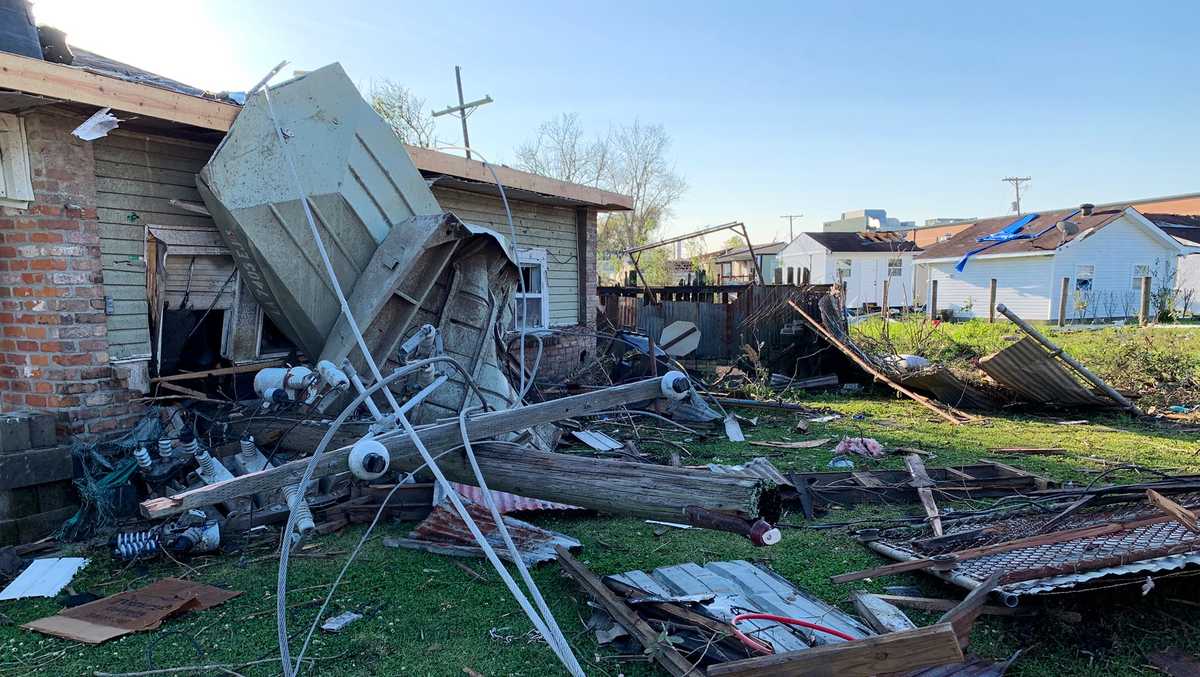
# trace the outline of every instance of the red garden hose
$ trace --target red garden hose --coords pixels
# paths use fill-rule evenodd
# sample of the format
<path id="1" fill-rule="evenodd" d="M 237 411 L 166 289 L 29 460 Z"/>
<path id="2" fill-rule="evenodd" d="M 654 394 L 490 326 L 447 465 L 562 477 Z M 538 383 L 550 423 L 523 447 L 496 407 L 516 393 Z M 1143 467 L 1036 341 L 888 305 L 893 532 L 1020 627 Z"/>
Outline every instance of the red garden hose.
<path id="1" fill-rule="evenodd" d="M 735 616 L 731 623 L 735 636 L 744 644 L 756 652 L 762 654 L 774 654 L 773 648 L 748 636 L 737 629 L 737 624 L 742 621 L 749 620 L 764 620 L 811 629 L 831 635 L 847 641 L 855 641 L 856 638 L 840 631 L 804 620 L 764 613 L 746 613 Z"/>

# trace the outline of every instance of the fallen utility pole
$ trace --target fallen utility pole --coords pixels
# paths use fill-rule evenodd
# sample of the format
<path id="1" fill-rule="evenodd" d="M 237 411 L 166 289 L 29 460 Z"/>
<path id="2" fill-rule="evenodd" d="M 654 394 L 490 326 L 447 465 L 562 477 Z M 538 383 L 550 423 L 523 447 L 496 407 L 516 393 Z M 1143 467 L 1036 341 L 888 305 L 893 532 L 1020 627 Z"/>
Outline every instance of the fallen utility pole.
<path id="1" fill-rule="evenodd" d="M 1146 415 L 1136 405 L 1111 386 L 1094 374 L 1024 320 L 1010 310 L 1003 304 L 998 304 L 995 309 L 1015 324 L 1025 333 L 1037 341 L 1050 352 L 1053 357 L 1057 357 L 1079 374 L 1083 378 L 1106 394 L 1123 408 L 1136 416 L 1142 416 Z"/>
<path id="2" fill-rule="evenodd" d="M 759 518 L 774 522 L 779 508 L 778 492 L 771 483 L 760 479 L 716 474 L 703 470 L 580 457 L 488 444 L 484 441 L 506 433 L 575 416 L 579 416 L 661 396 L 661 379 L 646 380 L 518 408 L 484 414 L 467 419 L 467 432 L 476 446 L 476 458 L 492 489 L 618 514 L 679 521 L 687 519 L 685 512 L 690 506 L 755 522 Z M 191 509 L 294 484 L 302 478 L 310 459 L 303 458 L 263 471 L 247 474 L 169 497 L 150 499 L 141 504 L 142 515 L 151 519 L 162 518 Z M 388 449 L 392 468 L 410 472 L 423 464 L 412 440 L 405 433 L 389 433 L 375 438 Z M 428 426 L 416 432 L 430 452 L 435 455 L 460 445 L 462 440 L 457 421 Z M 442 455 L 438 463 L 449 479 L 474 484 L 474 474 L 462 451 Z M 350 445 L 325 453 L 317 464 L 313 479 L 347 470 Z"/>
<path id="3" fill-rule="evenodd" d="M 804 319 L 815 331 L 876 379 L 885 383 L 897 391 L 922 405 L 950 423 L 957 424 L 977 419 L 955 409 L 949 407 L 945 410 L 937 405 L 932 401 L 908 389 L 896 382 L 861 356 L 854 350 L 847 346 L 792 300 L 788 300 L 788 304 L 801 315 Z"/>

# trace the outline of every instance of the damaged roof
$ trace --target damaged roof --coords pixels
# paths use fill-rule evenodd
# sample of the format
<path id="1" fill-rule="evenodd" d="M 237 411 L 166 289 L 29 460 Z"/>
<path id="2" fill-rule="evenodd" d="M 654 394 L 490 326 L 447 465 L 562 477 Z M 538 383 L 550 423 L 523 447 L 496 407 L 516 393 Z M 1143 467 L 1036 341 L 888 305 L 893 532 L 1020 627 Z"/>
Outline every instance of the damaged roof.
<path id="1" fill-rule="evenodd" d="M 69 67 L 83 69 L 97 74 L 171 91 L 195 97 L 206 98 L 231 104 L 237 103 L 225 92 L 213 93 L 95 53 L 75 46 L 70 46 L 73 57 Z"/>
<path id="2" fill-rule="evenodd" d="M 1144 215 L 1157 226 L 1181 244 L 1190 247 L 1200 247 L 1200 216 L 1172 214 L 1162 214 L 1152 213 Z"/>
<path id="3" fill-rule="evenodd" d="M 905 239 L 897 233 L 867 232 L 808 232 L 803 233 L 831 252 L 862 253 L 880 253 L 921 251 L 914 242 Z"/>
<path id="4" fill-rule="evenodd" d="M 1064 242 L 1069 242 L 1086 232 L 1100 229 L 1119 218 L 1129 206 L 1119 206 L 1105 209 L 1097 209 L 1091 215 L 1085 216 L 1074 209 L 1041 212 L 1024 228 L 1023 233 L 1036 234 L 1054 226 L 1059 221 L 1070 217 L 1070 221 L 1078 226 L 1075 232 L 1063 238 L 1056 229 L 1039 238 L 1008 241 L 992 247 L 979 256 L 1026 253 L 1037 254 L 1053 252 Z M 981 246 L 978 238 L 999 232 L 1022 217 L 1014 215 L 979 220 L 946 241 L 932 244 L 916 257 L 921 260 L 948 258 L 958 258 Z"/>

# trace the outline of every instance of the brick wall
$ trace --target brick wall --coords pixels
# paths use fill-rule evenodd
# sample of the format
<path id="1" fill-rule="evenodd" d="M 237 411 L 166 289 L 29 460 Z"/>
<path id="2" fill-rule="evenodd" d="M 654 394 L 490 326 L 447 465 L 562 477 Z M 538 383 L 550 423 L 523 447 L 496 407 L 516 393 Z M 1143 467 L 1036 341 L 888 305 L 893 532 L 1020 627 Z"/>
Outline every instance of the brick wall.
<path id="1" fill-rule="evenodd" d="M 139 415 L 139 407 L 130 402 L 132 395 L 117 379 L 109 362 L 92 146 L 69 134 L 85 118 L 42 108 L 25 118 L 35 201 L 28 210 L 4 209 L 0 217 L 0 328 L 0 411 L 39 409 L 54 412 L 63 433 L 102 433 L 126 427 Z"/>

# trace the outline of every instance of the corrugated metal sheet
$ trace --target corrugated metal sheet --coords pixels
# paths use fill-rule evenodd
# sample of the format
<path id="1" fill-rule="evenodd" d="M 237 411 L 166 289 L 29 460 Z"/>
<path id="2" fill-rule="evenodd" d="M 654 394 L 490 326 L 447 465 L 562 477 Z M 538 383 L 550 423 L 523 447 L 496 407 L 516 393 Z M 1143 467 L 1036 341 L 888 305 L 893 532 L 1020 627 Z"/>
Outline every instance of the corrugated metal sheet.
<path id="1" fill-rule="evenodd" d="M 753 612 L 769 613 L 806 620 L 839 630 L 856 638 L 864 638 L 876 634 L 856 619 L 800 589 L 770 570 L 742 560 L 719 562 L 710 562 L 703 566 L 691 563 L 658 568 L 649 573 L 636 570 L 613 576 L 616 580 L 662 597 L 711 594 L 713 600 L 702 605 L 706 611 L 728 622 L 738 613 Z M 801 628 L 790 628 L 768 621 L 751 621 L 738 625 L 746 631 L 753 630 L 753 636 L 770 642 L 777 652 L 808 649 L 812 646 L 845 641 L 832 636 Z"/>
<path id="2" fill-rule="evenodd" d="M 410 534 L 408 540 L 393 541 L 394 546 L 419 548 L 423 545 L 428 545 L 432 551 L 438 551 L 438 546 L 448 546 L 444 553 L 472 556 L 483 556 L 466 525 L 448 502 L 444 501 L 436 507 L 427 518 L 416 526 Z M 513 541 L 525 562 L 530 565 L 556 559 L 555 546 L 571 549 L 581 547 L 581 543 L 570 536 L 538 527 L 534 525 L 505 515 L 504 522 Z M 487 508 L 469 501 L 463 501 L 468 512 L 489 543 L 501 558 L 508 559 L 507 549 Z"/>
<path id="3" fill-rule="evenodd" d="M 1111 407 L 1117 405 L 1111 399 L 1088 390 L 1055 358 L 1042 348 L 1034 339 L 1026 337 L 1006 348 L 980 360 L 980 368 L 997 382 L 1019 394 L 1025 400 L 1035 403 L 1074 406 Z"/>
<path id="4" fill-rule="evenodd" d="M 525 497 L 506 492 L 492 490 L 491 494 L 501 515 L 517 512 L 554 511 L 583 510 L 583 508 L 567 504 Z M 453 486 L 460 496 L 482 506 L 484 505 L 482 489 L 473 485 L 462 484 L 451 482 Z"/>
<path id="5" fill-rule="evenodd" d="M 1200 536 L 1177 521 L 1163 521 L 1099 536 L 1028 547 L 962 561 L 941 577 L 965 587 L 977 586 L 995 572 L 1002 572 L 1005 582 L 997 590 L 1015 595 L 1032 594 L 1070 588 L 1104 577 L 1175 570 L 1200 563 Z M 869 546 L 887 556 L 922 557 L 950 553 L 963 548 L 997 544 L 1041 533 L 1042 526 L 1052 516 L 1023 514 L 997 518 L 985 518 L 954 521 L 946 530 L 946 535 L 977 533 L 982 535 L 967 542 L 952 542 L 936 547 L 922 547 L 917 541 L 927 536 L 922 529 L 900 528 L 887 531 L 884 539 Z M 1139 501 L 1126 505 L 1076 514 L 1053 528 L 1064 531 L 1114 523 L 1128 522 L 1162 516 L 1157 509 Z M 1172 497 L 1186 506 L 1200 502 L 1200 493 L 1176 495 Z"/>
<path id="6" fill-rule="evenodd" d="M 943 366 L 939 365 L 917 371 L 903 373 L 898 380 L 903 386 L 932 394 L 939 401 L 954 407 L 973 409 L 991 409 L 1000 404 L 993 398 L 968 385 Z"/>
<path id="7" fill-rule="evenodd" d="M 53 597 L 69 584 L 76 574 L 90 562 L 87 558 L 45 558 L 35 560 L 0 592 L 0 600 L 11 600 L 32 597 Z"/>
<path id="8" fill-rule="evenodd" d="M 572 431 L 572 435 L 577 439 L 593 449 L 600 451 L 609 451 L 623 448 L 624 445 L 605 434 L 597 431 L 581 430 L 579 431 Z"/>

